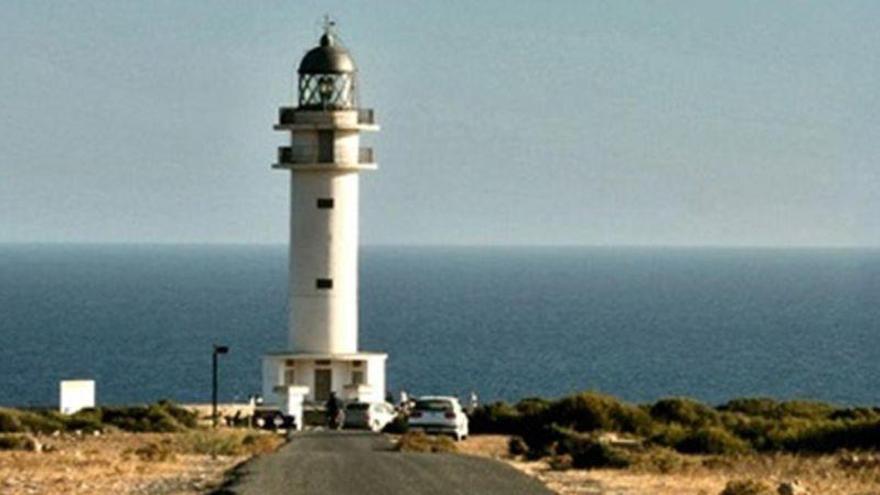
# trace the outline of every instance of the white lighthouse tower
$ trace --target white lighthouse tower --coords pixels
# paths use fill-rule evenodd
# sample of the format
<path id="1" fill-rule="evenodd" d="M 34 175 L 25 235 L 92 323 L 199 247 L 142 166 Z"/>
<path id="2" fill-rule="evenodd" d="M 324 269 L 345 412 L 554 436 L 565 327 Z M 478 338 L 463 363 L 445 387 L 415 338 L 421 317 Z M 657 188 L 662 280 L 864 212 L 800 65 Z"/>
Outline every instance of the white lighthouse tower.
<path id="1" fill-rule="evenodd" d="M 276 129 L 290 133 L 289 146 L 278 148 L 278 160 L 272 168 L 289 171 L 291 188 L 289 265 L 289 342 L 286 350 L 265 355 L 263 365 L 263 393 L 267 402 L 294 408 L 297 401 L 326 402 L 331 392 L 348 401 L 382 401 L 385 397 L 385 354 L 358 351 L 358 276 L 359 176 L 361 171 L 377 169 L 371 148 L 360 147 L 360 132 L 378 130 L 372 110 L 359 108 L 357 70 L 349 53 L 336 38 L 328 23 L 318 45 L 306 53 L 298 67 L 298 102 L 296 107 L 281 107 Z"/>

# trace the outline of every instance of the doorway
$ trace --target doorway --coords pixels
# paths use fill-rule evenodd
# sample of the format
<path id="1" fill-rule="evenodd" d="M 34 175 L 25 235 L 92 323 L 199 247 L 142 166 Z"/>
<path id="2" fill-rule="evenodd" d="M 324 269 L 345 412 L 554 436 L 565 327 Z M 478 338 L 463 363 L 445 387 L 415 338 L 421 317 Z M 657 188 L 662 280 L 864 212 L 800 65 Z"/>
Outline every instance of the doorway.
<path id="1" fill-rule="evenodd" d="M 330 369 L 316 369 L 315 372 L 314 397 L 316 402 L 323 402 L 329 399 L 332 386 L 332 373 Z"/>

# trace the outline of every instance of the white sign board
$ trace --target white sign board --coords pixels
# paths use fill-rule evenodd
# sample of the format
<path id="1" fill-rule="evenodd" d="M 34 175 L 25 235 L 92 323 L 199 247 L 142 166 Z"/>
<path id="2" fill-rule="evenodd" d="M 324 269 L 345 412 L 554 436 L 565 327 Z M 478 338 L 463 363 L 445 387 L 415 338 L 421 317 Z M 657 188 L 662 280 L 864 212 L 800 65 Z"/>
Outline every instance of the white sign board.
<path id="1" fill-rule="evenodd" d="M 60 412 L 63 414 L 73 414 L 85 408 L 90 408 L 95 406 L 95 382 L 92 380 L 65 380 L 60 382 Z"/>

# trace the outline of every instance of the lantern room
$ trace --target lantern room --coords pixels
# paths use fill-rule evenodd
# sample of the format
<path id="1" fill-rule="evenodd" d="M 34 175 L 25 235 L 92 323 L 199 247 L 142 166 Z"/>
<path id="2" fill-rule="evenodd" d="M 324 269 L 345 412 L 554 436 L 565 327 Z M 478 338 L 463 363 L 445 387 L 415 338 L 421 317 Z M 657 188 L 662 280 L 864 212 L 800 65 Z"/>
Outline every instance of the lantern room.
<path id="1" fill-rule="evenodd" d="M 298 70 L 299 78 L 299 108 L 305 110 L 347 110 L 356 109 L 357 103 L 356 67 L 348 51 L 339 42 L 329 28 L 320 39 L 319 45 L 306 53 L 301 62 Z"/>

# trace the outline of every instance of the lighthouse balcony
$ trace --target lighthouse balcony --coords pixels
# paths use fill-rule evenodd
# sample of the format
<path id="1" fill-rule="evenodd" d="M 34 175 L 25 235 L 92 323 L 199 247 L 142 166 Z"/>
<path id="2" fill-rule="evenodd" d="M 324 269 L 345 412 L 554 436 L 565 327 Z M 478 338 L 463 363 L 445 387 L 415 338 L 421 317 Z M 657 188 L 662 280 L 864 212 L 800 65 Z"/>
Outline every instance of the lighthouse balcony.
<path id="1" fill-rule="evenodd" d="M 278 148 L 277 161 L 272 168 L 285 169 L 324 169 L 337 168 L 346 169 L 350 168 L 357 169 L 377 169 L 373 148 L 367 147 L 361 147 L 357 149 L 357 155 L 349 154 L 340 157 L 335 153 L 329 153 L 323 154 L 312 148 L 284 146 Z"/>
<path id="2" fill-rule="evenodd" d="M 281 107 L 279 111 L 278 123 L 274 126 L 276 130 L 290 130 L 294 131 L 311 130 L 346 130 L 375 131 L 379 130 L 375 117 L 374 109 L 330 110 L 326 111 L 318 110 L 306 110 L 294 107 Z"/>

